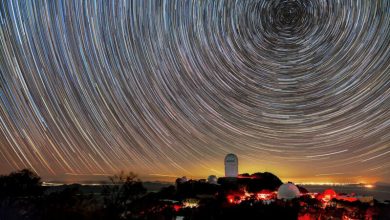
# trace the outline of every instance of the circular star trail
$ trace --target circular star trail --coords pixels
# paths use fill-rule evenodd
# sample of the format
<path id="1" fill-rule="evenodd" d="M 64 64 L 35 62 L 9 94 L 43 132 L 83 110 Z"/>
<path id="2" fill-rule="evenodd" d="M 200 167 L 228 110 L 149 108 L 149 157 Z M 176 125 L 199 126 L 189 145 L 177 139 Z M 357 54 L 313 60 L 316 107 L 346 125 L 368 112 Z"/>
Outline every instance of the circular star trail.
<path id="1" fill-rule="evenodd" d="M 228 153 L 236 153 L 240 161 L 240 172 L 267 170 L 288 178 L 295 176 L 322 177 L 342 175 L 356 182 L 362 177 L 374 177 L 378 180 L 390 180 L 390 21 L 390 2 L 386 0 L 369 1 L 363 0 L 187 1 L 102 1 L 1 1 L 0 9 L 0 173 L 27 167 L 45 176 L 78 175 L 102 175 L 124 170 L 131 170 L 145 176 L 194 175 L 221 174 L 224 156 Z"/>

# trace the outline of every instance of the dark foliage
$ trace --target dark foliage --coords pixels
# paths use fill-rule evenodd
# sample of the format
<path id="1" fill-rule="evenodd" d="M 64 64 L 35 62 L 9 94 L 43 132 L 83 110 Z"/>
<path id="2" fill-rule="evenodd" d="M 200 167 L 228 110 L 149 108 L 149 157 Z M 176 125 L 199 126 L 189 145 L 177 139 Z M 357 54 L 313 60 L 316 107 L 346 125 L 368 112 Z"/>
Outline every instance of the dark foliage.
<path id="1" fill-rule="evenodd" d="M 184 216 L 184 219 L 198 220 L 239 219 L 295 219 L 299 217 L 321 219 L 341 219 L 345 216 L 358 219 L 373 215 L 373 219 L 390 219 L 390 204 L 375 202 L 374 207 L 364 203 L 333 200 L 331 205 L 324 209 L 321 202 L 308 196 L 304 196 L 288 201 L 277 200 L 268 205 L 251 197 L 238 204 L 229 203 L 226 199 L 227 193 L 237 190 L 241 191 L 260 190 L 264 189 L 273 190 L 282 183 L 277 177 L 270 173 L 256 173 L 251 175 L 247 174 L 241 175 L 242 178 L 219 178 L 220 185 L 212 184 L 202 181 L 179 181 L 176 186 L 170 186 L 163 188 L 158 192 L 147 193 L 141 181 L 132 172 L 125 176 L 123 172 L 110 178 L 111 184 L 104 186 L 102 191 L 96 194 L 91 194 L 91 189 L 77 184 L 63 186 L 44 192 L 39 176 L 28 170 L 23 170 L 4 176 L 0 176 L 1 195 L 0 200 L 0 220 L 17 220 L 21 219 L 32 220 L 45 219 L 68 220 L 99 220 L 108 219 L 112 220 L 119 219 L 171 220 L 178 216 Z M 198 206 L 194 209 L 184 205 L 195 201 Z"/>
<path id="2" fill-rule="evenodd" d="M 247 192 L 258 192 L 264 190 L 276 191 L 282 183 L 282 182 L 278 177 L 271 173 L 267 172 L 262 173 L 258 172 L 251 175 L 247 174 L 241 174 L 239 178 L 219 178 L 218 183 L 220 184 L 224 191 L 231 191 L 229 190 L 236 191 L 240 190 L 244 187 Z"/>
<path id="3" fill-rule="evenodd" d="M 109 178 L 110 180 L 110 185 L 104 186 L 102 193 L 103 197 L 104 207 L 107 215 L 114 219 L 125 218 L 132 215 L 132 202 L 138 199 L 146 193 L 146 188 L 144 188 L 142 183 L 133 172 L 126 175 L 122 171 L 119 175 L 115 175 Z"/>
<path id="4" fill-rule="evenodd" d="M 209 183 L 191 180 L 188 181 L 183 183 L 177 183 L 177 198 L 175 199 L 181 199 L 195 197 L 198 195 L 215 195 L 218 191 L 218 186 L 214 184 L 209 184 Z"/>
<path id="5" fill-rule="evenodd" d="M 0 198 L 11 197 L 20 197 L 39 196 L 43 193 L 43 189 L 41 183 L 41 178 L 33 172 L 27 169 L 24 169 L 19 171 L 10 173 L 9 175 L 0 175 Z"/>
<path id="6" fill-rule="evenodd" d="M 35 204 L 40 200 L 43 193 L 43 188 L 41 184 L 41 178 L 33 172 L 27 169 L 24 169 L 19 171 L 13 172 L 8 175 L 0 175 L 0 219 L 5 219 L 9 220 L 18 219 L 34 219 L 38 214 L 36 209 Z"/>

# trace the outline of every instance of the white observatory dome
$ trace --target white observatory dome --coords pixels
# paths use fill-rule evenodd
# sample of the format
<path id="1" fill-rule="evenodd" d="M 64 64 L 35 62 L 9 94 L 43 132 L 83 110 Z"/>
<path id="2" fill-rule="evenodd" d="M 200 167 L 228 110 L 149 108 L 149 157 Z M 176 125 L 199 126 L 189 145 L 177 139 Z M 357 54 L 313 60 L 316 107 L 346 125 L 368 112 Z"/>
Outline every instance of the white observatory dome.
<path id="1" fill-rule="evenodd" d="M 213 184 L 217 184 L 217 177 L 214 175 L 210 175 L 207 180 L 208 183 Z"/>
<path id="2" fill-rule="evenodd" d="M 300 196 L 300 192 L 298 188 L 298 187 L 291 183 L 287 183 L 283 184 L 279 187 L 277 197 L 279 199 L 291 199 L 296 198 Z"/>

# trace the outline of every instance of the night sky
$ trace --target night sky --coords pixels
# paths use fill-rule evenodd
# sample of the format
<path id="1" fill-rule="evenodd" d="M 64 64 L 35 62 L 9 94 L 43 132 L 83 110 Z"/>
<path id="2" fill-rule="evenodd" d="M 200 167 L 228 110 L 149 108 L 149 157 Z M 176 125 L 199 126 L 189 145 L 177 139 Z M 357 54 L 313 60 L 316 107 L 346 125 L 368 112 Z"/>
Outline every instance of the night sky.
<path id="1" fill-rule="evenodd" d="M 211 174 L 223 176 L 223 158 L 228 153 L 238 154 L 240 172 L 270 171 L 286 181 L 364 182 L 390 181 L 390 0 L 331 0 L 187 1 L 183 0 L 121 1 L 23 1 L 3 0 L 0 6 L 0 174 L 28 167 L 47 179 L 80 180 L 110 175 L 121 170 L 136 172 L 141 178 L 161 180 L 183 176 L 204 178 Z"/>

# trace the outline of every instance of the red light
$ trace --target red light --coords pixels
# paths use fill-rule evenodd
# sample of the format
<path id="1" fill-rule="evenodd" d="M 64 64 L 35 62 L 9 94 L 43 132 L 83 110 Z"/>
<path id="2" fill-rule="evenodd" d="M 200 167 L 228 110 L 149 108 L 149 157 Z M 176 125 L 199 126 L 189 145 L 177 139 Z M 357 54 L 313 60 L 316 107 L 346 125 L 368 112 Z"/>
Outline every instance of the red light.
<path id="1" fill-rule="evenodd" d="M 226 197 L 228 198 L 227 199 L 229 203 L 233 203 L 234 201 L 234 196 L 230 195 Z"/>
<path id="2" fill-rule="evenodd" d="M 312 218 L 310 214 L 306 213 L 306 214 L 298 216 L 298 220 L 311 220 L 315 218 Z"/>
<path id="3" fill-rule="evenodd" d="M 233 204 L 237 204 L 241 203 L 242 200 L 240 196 L 229 195 L 228 197 L 227 195 L 227 199 L 229 203 Z"/>
<path id="4" fill-rule="evenodd" d="M 176 204 L 173 206 L 173 207 L 176 212 L 178 212 L 181 208 L 181 206 Z"/>

